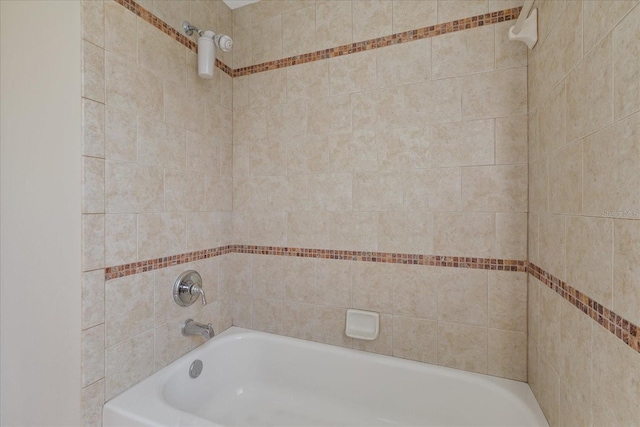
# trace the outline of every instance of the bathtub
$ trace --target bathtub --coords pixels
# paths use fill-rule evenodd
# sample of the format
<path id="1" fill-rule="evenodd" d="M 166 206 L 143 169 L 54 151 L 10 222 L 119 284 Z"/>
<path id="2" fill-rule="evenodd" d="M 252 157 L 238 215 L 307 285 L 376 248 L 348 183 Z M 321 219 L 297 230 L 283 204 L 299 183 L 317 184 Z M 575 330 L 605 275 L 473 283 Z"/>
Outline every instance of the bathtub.
<path id="1" fill-rule="evenodd" d="M 104 427 L 139 426 L 547 426 L 545 419 L 528 385 L 524 383 L 317 343 L 233 327 L 106 403 L 103 412 Z M 197 359 L 203 362 L 202 374 L 193 380 L 189 374 L 191 364 Z"/>

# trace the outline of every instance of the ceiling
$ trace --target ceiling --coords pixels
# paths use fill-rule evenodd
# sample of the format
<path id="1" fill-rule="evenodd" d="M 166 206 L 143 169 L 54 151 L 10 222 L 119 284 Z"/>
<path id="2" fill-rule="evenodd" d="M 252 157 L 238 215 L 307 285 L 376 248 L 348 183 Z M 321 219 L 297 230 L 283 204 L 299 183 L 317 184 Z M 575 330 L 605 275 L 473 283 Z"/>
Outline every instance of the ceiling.
<path id="1" fill-rule="evenodd" d="M 235 9 L 258 1 L 260 0 L 223 0 L 231 9 Z"/>

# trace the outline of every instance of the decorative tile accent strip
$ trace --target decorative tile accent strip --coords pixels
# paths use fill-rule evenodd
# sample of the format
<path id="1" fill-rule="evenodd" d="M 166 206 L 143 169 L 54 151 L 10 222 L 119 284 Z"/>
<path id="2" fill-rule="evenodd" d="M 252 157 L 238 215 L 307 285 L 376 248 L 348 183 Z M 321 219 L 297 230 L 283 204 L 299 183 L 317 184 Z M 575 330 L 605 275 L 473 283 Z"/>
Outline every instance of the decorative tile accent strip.
<path id="1" fill-rule="evenodd" d="M 232 77 L 238 77 L 291 66 L 350 54 L 433 37 L 440 35 L 516 19 L 522 7 L 518 7 L 471 17 L 421 28 L 374 39 L 354 43 L 268 62 L 235 69 Z"/>
<path id="2" fill-rule="evenodd" d="M 408 264 L 447 267 L 526 272 L 526 260 L 509 260 L 490 258 L 460 257 L 451 256 L 372 252 L 319 249 L 242 245 L 228 245 L 222 247 L 192 252 L 161 258 L 110 267 L 105 269 L 105 280 L 109 280 L 175 265 L 177 265 L 231 253 L 255 254 L 332 259 L 385 263 Z"/>
<path id="3" fill-rule="evenodd" d="M 618 338 L 634 350 L 640 353 L 640 327 L 625 319 L 606 307 L 534 264 L 528 262 L 528 273 L 537 279 L 584 313 Z"/>
<path id="4" fill-rule="evenodd" d="M 162 20 L 137 3 L 133 0 L 113 0 L 123 6 L 128 10 L 132 12 L 145 21 L 158 29 L 191 50 L 197 53 L 197 44 L 186 36 L 182 34 Z M 233 78 L 234 73 L 232 69 L 217 58 L 216 57 L 215 66 Z"/>

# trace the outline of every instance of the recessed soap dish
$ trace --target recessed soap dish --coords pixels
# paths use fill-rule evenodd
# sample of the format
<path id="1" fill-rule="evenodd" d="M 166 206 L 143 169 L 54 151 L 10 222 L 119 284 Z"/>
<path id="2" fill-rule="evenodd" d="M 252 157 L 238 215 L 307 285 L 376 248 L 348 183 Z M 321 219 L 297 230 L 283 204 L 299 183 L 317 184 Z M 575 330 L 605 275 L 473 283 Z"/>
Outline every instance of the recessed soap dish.
<path id="1" fill-rule="evenodd" d="M 352 309 L 348 309 L 346 315 L 346 328 L 345 333 L 348 337 L 365 340 L 375 340 L 379 334 L 379 313 L 375 312 Z"/>

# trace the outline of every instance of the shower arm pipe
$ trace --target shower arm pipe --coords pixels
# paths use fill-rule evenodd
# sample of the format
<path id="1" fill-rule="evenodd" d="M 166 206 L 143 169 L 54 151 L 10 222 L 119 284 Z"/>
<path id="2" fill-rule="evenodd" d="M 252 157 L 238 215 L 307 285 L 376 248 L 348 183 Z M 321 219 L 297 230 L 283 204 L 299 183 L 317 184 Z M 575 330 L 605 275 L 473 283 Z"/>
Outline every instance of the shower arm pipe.
<path id="1" fill-rule="evenodd" d="M 534 3 L 534 0 L 527 0 L 523 6 L 513 30 L 514 35 L 518 35 L 521 31 L 525 21 L 528 16 L 531 9 Z"/>
<path id="2" fill-rule="evenodd" d="M 189 36 L 193 35 L 194 30 L 201 37 L 204 32 L 205 31 L 199 29 L 199 28 L 191 24 L 187 21 L 183 21 L 182 25 L 183 27 L 183 31 Z"/>

